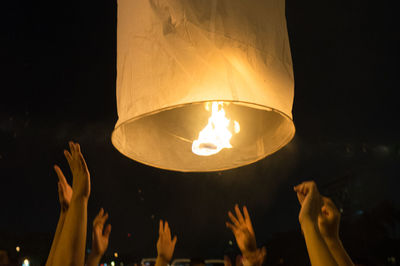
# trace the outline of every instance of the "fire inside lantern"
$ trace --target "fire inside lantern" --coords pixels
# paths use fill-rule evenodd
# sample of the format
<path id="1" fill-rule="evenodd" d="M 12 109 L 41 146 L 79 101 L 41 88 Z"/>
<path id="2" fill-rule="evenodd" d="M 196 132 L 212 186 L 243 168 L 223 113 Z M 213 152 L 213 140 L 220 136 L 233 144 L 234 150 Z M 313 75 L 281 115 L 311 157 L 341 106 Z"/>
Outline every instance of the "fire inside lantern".
<path id="1" fill-rule="evenodd" d="M 201 130 L 197 139 L 193 141 L 192 148 L 192 152 L 200 156 L 208 156 L 216 154 L 225 148 L 232 148 L 230 141 L 232 137 L 232 133 L 229 129 L 231 122 L 226 116 L 225 111 L 223 107 L 224 102 L 207 102 L 205 105 L 205 109 L 210 112 L 210 104 L 211 106 L 211 116 L 209 117 L 207 125 Z M 237 121 L 233 121 L 234 131 L 236 134 L 240 132 L 240 125 Z"/>

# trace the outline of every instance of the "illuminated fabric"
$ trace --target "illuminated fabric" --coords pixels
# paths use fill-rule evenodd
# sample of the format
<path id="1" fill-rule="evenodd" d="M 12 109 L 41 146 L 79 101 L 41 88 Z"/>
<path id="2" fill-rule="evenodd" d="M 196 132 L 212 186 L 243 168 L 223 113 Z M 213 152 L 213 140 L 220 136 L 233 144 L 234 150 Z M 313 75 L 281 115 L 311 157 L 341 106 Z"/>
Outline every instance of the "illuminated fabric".
<path id="1" fill-rule="evenodd" d="M 248 164 L 261 159 L 285 146 L 294 136 L 295 129 L 292 119 L 292 109 L 294 90 L 292 63 L 285 17 L 285 0 L 118 0 L 117 53 L 117 104 L 119 117 L 112 135 L 112 142 L 120 152 L 130 158 L 151 166 L 178 171 L 212 171 L 228 169 Z M 232 148 L 226 148 L 212 156 L 200 156 L 192 153 L 192 144 L 207 123 L 210 113 L 205 110 L 205 102 L 223 101 L 227 118 L 240 124 L 241 131 L 231 137 Z"/>

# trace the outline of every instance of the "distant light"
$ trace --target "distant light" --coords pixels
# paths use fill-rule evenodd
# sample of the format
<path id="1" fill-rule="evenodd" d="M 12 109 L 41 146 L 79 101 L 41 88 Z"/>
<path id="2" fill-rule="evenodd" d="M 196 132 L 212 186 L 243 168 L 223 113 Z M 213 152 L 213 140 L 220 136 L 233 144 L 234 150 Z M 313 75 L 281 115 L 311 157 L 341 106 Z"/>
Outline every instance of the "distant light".
<path id="1" fill-rule="evenodd" d="M 393 257 L 388 257 L 388 259 L 387 259 L 389 263 L 394 264 L 396 264 L 396 258 L 392 256 Z"/>
<path id="2" fill-rule="evenodd" d="M 30 263 L 28 259 L 24 259 L 22 266 L 30 266 Z"/>
<path id="3" fill-rule="evenodd" d="M 232 246 L 233 244 L 233 242 L 231 240 L 227 243 L 230 243 L 228 244 Z"/>
<path id="4" fill-rule="evenodd" d="M 111 266 L 115 266 L 115 262 L 113 260 L 111 263 Z"/>
<path id="5" fill-rule="evenodd" d="M 20 252 L 20 247 L 18 245 L 16 248 L 17 253 L 18 252 Z"/>
<path id="6" fill-rule="evenodd" d="M 118 258 L 118 253 L 116 251 L 114 254 L 115 259 L 116 258 Z"/>
<path id="7" fill-rule="evenodd" d="M 339 209 L 340 213 L 343 213 L 344 209 L 343 211 L 343 208 L 341 208 Z"/>
<path id="8" fill-rule="evenodd" d="M 357 210 L 355 214 L 357 215 L 361 215 L 365 213 L 364 212 L 363 210 Z"/>
<path id="9" fill-rule="evenodd" d="M 131 237 L 131 233 L 128 233 L 127 236 L 128 238 Z"/>

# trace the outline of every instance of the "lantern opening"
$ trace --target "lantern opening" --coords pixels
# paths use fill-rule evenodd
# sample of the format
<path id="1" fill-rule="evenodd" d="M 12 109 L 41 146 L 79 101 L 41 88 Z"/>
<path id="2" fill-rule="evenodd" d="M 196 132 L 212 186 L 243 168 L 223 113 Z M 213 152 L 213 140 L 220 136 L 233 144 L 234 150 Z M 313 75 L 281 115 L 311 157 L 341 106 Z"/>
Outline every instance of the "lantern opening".
<path id="1" fill-rule="evenodd" d="M 213 155 L 219 152 L 225 148 L 232 148 L 230 141 L 232 137 L 232 134 L 229 129 L 230 121 L 226 116 L 225 111 L 223 107 L 224 102 L 212 102 L 211 115 L 208 120 L 208 123 L 199 133 L 198 139 L 194 140 L 192 146 L 192 152 L 200 156 L 208 156 Z M 240 131 L 240 124 L 236 121 L 234 121 L 234 132 L 237 133 Z M 210 112 L 210 102 L 205 103 L 205 109 Z"/>

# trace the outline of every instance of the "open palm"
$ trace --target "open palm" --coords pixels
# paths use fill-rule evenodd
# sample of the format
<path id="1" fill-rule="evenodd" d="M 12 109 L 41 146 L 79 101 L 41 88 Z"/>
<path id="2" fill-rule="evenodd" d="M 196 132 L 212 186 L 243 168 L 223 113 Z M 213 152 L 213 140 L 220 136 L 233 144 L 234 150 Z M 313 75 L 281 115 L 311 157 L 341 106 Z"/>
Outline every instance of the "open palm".
<path id="1" fill-rule="evenodd" d="M 104 228 L 105 223 L 108 218 L 108 213 L 104 213 L 104 209 L 102 207 L 99 212 L 95 218 L 93 222 L 92 241 L 92 253 L 96 255 L 101 257 L 107 249 L 109 242 L 109 238 L 111 231 L 111 225 L 109 224 Z"/>
<path id="2" fill-rule="evenodd" d="M 248 211 L 246 205 L 243 209 L 244 217 L 239 209 L 238 205 L 235 205 L 236 218 L 229 210 L 228 214 L 230 219 L 232 223 L 226 222 L 226 226 L 231 229 L 236 239 L 237 244 L 243 254 L 257 250 L 256 240 L 254 231 Z"/>

